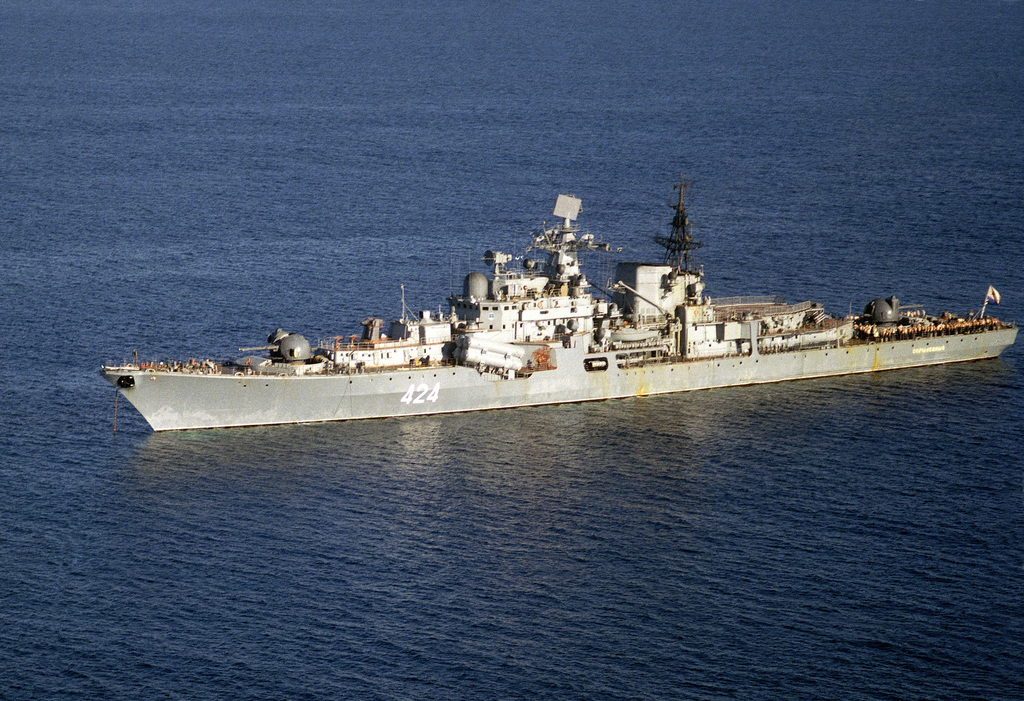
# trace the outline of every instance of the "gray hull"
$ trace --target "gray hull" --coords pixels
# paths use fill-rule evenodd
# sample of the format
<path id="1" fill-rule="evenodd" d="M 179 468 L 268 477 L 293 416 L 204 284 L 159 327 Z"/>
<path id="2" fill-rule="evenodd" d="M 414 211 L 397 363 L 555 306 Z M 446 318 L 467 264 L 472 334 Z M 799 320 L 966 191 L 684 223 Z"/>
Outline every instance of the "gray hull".
<path id="1" fill-rule="evenodd" d="M 552 348 L 552 367 L 523 377 L 509 377 L 460 365 L 439 365 L 398 371 L 287 376 L 232 374 L 196 374 L 130 367 L 104 369 L 103 374 L 132 403 L 155 431 L 317 422 L 449 413 L 589 401 L 843 375 L 994 358 L 1015 341 L 1017 328 L 1002 328 L 985 332 L 886 342 L 856 342 L 837 347 L 621 366 L 616 353 L 587 353 L 583 341 L 571 347 Z"/>

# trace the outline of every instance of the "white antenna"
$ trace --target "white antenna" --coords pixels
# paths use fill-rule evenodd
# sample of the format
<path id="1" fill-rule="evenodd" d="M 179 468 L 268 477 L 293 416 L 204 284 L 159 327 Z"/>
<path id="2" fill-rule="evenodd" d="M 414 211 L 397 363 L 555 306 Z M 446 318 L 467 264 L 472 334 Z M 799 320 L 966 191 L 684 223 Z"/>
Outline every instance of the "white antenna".
<path id="1" fill-rule="evenodd" d="M 561 217 L 563 220 L 563 228 L 570 228 L 571 222 L 575 220 L 581 210 L 581 199 L 570 195 L 559 194 L 556 201 L 553 213 L 555 217 Z"/>
<path id="2" fill-rule="evenodd" d="M 401 289 L 402 305 L 402 321 L 404 322 L 408 320 L 407 313 L 411 315 L 411 312 L 406 305 L 405 296 L 405 291 L 404 284 L 399 285 Z"/>

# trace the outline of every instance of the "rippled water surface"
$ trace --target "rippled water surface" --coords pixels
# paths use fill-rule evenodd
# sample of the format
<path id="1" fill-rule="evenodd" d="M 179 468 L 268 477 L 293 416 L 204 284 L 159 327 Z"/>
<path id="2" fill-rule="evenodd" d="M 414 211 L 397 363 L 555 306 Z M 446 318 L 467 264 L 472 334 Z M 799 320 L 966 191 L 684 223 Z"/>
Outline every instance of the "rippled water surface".
<path id="1" fill-rule="evenodd" d="M 694 180 L 692 203 L 710 294 L 777 293 L 844 313 L 881 294 L 961 313 L 978 307 L 990 283 L 1004 296 L 992 314 L 1022 320 L 1024 227 L 1024 5 L 1018 2 L 708 3 L 574 4 L 316 3 L 69 3 L 10 1 L 0 8 L 0 282 L 3 297 L 0 498 L 0 676 L 4 698 L 696 698 L 1019 698 L 1024 679 L 1021 343 L 997 361 L 643 399 L 439 417 L 154 435 L 123 401 L 113 433 L 114 394 L 96 373 L 102 362 L 131 355 L 227 356 L 279 326 L 314 337 L 353 332 L 366 314 L 399 315 L 402 285 L 412 308 L 435 308 L 487 248 L 518 251 L 562 191 L 584 199 L 583 225 L 637 259 L 657 256 L 650 235 L 664 233 L 672 184 L 682 171 Z"/>

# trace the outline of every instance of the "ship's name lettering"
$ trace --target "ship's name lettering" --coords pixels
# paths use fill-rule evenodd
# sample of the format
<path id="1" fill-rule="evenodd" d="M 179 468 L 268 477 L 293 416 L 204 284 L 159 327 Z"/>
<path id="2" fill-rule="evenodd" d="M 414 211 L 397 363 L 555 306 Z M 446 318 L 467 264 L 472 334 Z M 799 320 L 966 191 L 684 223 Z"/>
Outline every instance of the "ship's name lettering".
<path id="1" fill-rule="evenodd" d="M 423 382 L 419 384 L 411 384 L 399 402 L 409 405 L 429 403 L 435 403 L 438 399 L 440 388 L 440 383 L 436 383 L 432 388 Z"/>

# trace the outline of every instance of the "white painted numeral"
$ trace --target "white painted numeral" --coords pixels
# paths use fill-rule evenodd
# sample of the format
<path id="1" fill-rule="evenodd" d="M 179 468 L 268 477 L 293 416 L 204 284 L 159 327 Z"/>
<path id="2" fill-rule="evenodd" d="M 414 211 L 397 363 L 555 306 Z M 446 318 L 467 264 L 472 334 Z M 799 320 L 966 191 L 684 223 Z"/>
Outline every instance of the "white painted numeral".
<path id="1" fill-rule="evenodd" d="M 413 400 L 415 389 L 415 385 L 410 385 L 408 389 L 404 395 L 401 399 L 400 402 L 404 404 L 411 404 Z"/>
<path id="2" fill-rule="evenodd" d="M 432 389 L 425 382 L 418 385 L 411 384 L 403 396 L 400 400 L 401 403 L 409 405 L 414 404 L 422 404 L 428 402 L 434 403 L 438 400 L 440 387 L 440 383 L 436 383 Z"/>

